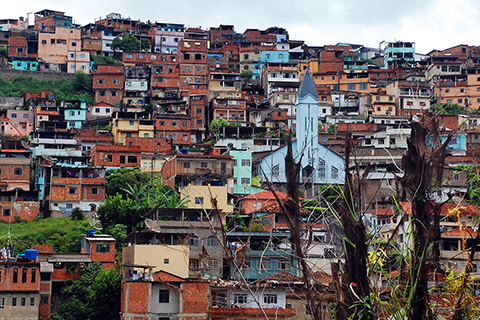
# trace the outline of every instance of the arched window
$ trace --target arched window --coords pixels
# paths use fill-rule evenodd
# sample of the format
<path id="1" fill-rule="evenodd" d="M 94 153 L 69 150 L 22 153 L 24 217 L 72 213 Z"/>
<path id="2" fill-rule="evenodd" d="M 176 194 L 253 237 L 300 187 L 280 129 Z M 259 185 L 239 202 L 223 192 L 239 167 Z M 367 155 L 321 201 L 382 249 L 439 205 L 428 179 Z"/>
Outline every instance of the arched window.
<path id="1" fill-rule="evenodd" d="M 211 236 L 210 235 L 207 239 L 207 246 L 218 246 L 218 241 L 215 237 Z"/>
<path id="2" fill-rule="evenodd" d="M 199 241 L 197 236 L 193 235 L 188 238 L 188 245 L 194 246 L 198 246 L 199 245 Z"/>

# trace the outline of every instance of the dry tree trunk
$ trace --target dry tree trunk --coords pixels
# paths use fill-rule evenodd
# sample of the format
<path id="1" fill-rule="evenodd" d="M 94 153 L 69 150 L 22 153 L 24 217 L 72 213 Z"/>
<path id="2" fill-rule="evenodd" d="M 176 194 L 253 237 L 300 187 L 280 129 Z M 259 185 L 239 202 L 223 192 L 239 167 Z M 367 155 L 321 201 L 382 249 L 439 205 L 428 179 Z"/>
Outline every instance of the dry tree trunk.
<path id="1" fill-rule="evenodd" d="M 350 307 L 361 300 L 371 305 L 369 298 L 370 294 L 369 287 L 369 281 L 367 273 L 367 248 L 366 229 L 362 220 L 361 203 L 361 196 L 364 185 L 365 177 L 368 172 L 368 168 L 362 175 L 359 171 L 357 166 L 354 175 L 350 172 L 349 164 L 352 147 L 351 140 L 351 134 L 347 134 L 345 149 L 345 181 L 343 191 L 344 195 L 341 203 L 338 209 L 339 218 L 345 233 L 345 237 L 343 243 L 345 254 L 345 264 L 342 271 L 338 263 L 332 265 L 332 271 L 337 279 L 337 302 L 336 317 L 338 320 L 349 319 L 359 319 L 358 309 Z M 364 320 L 373 318 L 372 314 L 368 313 L 363 315 Z M 357 306 L 361 308 L 365 306 L 360 304 Z"/>
<path id="2" fill-rule="evenodd" d="M 408 148 L 407 154 L 402 158 L 402 165 L 404 172 L 404 176 L 401 180 L 406 200 L 411 202 L 412 212 L 413 253 L 410 271 L 415 282 L 411 286 L 413 293 L 410 310 L 408 310 L 409 319 L 434 319 L 429 307 L 430 303 L 428 289 L 428 267 L 437 267 L 439 260 L 439 249 L 438 244 L 440 239 L 439 226 L 439 211 L 432 198 L 433 194 L 440 185 L 442 178 L 445 155 L 445 149 L 452 136 L 449 136 L 444 143 L 440 144 L 437 120 L 424 112 L 421 122 L 412 122 L 412 128 L 411 137 L 407 140 Z M 427 146 L 425 140 L 430 135 L 432 145 L 437 147 Z M 433 245 L 432 253 L 428 252 L 429 247 Z"/>

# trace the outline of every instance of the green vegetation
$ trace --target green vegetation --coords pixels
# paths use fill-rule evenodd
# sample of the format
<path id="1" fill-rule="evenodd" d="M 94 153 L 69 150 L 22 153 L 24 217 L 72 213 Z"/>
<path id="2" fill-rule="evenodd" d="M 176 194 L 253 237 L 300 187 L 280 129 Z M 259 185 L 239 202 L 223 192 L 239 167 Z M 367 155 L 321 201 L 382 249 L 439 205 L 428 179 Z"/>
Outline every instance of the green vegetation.
<path id="1" fill-rule="evenodd" d="M 119 51 L 128 52 L 139 51 L 141 47 L 141 51 L 150 51 L 151 47 L 151 43 L 147 38 L 142 38 L 140 42 L 135 36 L 128 33 L 121 38 L 117 36 L 112 42 L 111 47 L 115 52 Z"/>
<path id="2" fill-rule="evenodd" d="M 435 104 L 431 105 L 431 111 L 440 113 L 442 115 L 446 115 L 465 114 L 471 114 L 471 111 L 463 107 L 458 105 L 459 104 L 441 103 L 443 104 Z"/>
<path id="3" fill-rule="evenodd" d="M 92 88 L 92 79 L 82 72 L 77 72 L 73 80 L 68 80 L 64 79 L 60 80 L 41 80 L 31 77 L 15 77 L 11 81 L 1 78 L 0 79 L 0 96 L 12 96 L 17 97 L 24 96 L 27 91 L 37 93 L 41 90 L 53 90 L 58 103 L 63 100 L 77 100 L 84 99 L 88 104 L 92 104 L 95 102 L 94 95 Z"/>
<path id="4" fill-rule="evenodd" d="M 253 73 L 253 71 L 251 70 L 242 70 L 241 73 L 241 78 L 248 79 L 252 77 Z"/>
<path id="5" fill-rule="evenodd" d="M 122 61 L 121 61 L 109 56 L 97 55 L 92 53 L 91 56 L 91 60 L 94 61 L 95 65 L 122 65 Z"/>
<path id="6" fill-rule="evenodd" d="M 0 56 L 7 57 L 7 49 L 3 47 L 0 47 Z"/>
<path id="7" fill-rule="evenodd" d="M 97 213 L 103 227 L 107 230 L 112 227 L 118 225 L 122 225 L 126 226 L 126 230 L 130 232 L 134 226 L 143 226 L 143 221 L 146 214 L 153 208 L 182 208 L 186 206 L 187 200 L 179 197 L 176 191 L 166 185 L 162 185 L 160 179 L 154 176 L 153 181 L 150 174 L 141 172 L 139 167 L 131 169 L 127 168 L 114 169 L 107 171 L 106 180 L 106 197 L 105 201 L 99 208 Z"/>
<path id="8" fill-rule="evenodd" d="M 213 133 L 217 132 L 220 128 L 225 126 L 229 126 L 229 125 L 228 121 L 222 118 L 218 118 L 220 119 L 215 119 L 211 121 L 210 126 L 210 131 Z"/>
<path id="9" fill-rule="evenodd" d="M 30 222 L 20 221 L 17 223 L 11 223 L 10 230 L 12 240 L 15 244 L 14 249 L 14 254 L 23 252 L 23 250 L 31 248 L 35 244 L 49 244 L 53 246 L 55 252 L 80 252 L 81 244 L 81 236 L 90 226 L 87 220 L 76 220 L 61 218 L 51 218 L 45 219 L 37 218 Z M 0 247 L 7 246 L 9 228 L 8 224 L 0 223 Z"/>
<path id="10" fill-rule="evenodd" d="M 121 287 L 121 275 L 114 269 L 104 269 L 100 263 L 94 262 L 83 267 L 79 267 L 72 272 L 79 274 L 79 278 L 75 280 L 65 280 L 65 286 L 62 290 L 65 299 L 60 305 L 54 314 L 50 315 L 50 319 L 56 320 L 77 319 L 87 319 L 91 320 L 102 319 L 119 319 Z"/>

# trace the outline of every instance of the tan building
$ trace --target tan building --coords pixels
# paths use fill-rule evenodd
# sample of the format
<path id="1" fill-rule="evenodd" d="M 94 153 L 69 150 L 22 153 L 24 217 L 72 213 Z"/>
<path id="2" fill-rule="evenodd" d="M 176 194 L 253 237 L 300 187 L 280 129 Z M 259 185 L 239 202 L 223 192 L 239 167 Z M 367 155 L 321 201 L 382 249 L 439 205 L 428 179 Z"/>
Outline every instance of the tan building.
<path id="1" fill-rule="evenodd" d="M 212 203 L 211 199 L 213 198 L 217 200 L 217 204 L 218 208 L 227 213 L 233 212 L 233 204 L 228 201 L 228 185 L 221 186 L 205 185 L 195 185 L 194 183 L 190 183 L 180 191 L 180 197 L 182 198 L 186 197 L 189 201 L 187 204 L 187 208 L 198 209 L 215 209 Z"/>
<path id="2" fill-rule="evenodd" d="M 90 73 L 90 53 L 88 52 L 78 51 L 74 51 L 72 52 L 68 52 L 67 63 L 67 72 L 70 73 L 75 73 L 79 71 L 83 71 L 86 75 Z"/>
<path id="3" fill-rule="evenodd" d="M 112 123 L 112 133 L 114 137 L 114 144 L 124 144 L 125 138 L 134 137 L 139 137 L 150 138 L 154 137 L 154 120 L 149 119 L 149 115 L 140 113 L 115 112 L 113 116 Z"/>
<path id="4" fill-rule="evenodd" d="M 183 278 L 188 278 L 189 274 L 189 247 L 185 245 L 167 245 L 163 244 L 149 245 L 140 245 L 136 244 L 123 248 L 123 264 L 128 265 L 139 265 L 148 266 L 152 268 L 151 272 L 164 271 L 168 272 Z M 130 271 L 133 274 L 137 273 L 139 276 L 143 269 L 132 267 Z"/>
<path id="5" fill-rule="evenodd" d="M 79 29 L 60 27 L 56 27 L 53 32 L 51 29 L 44 29 L 48 31 L 39 31 L 38 58 L 45 62 L 45 71 L 67 71 L 61 69 L 67 67 L 62 67 L 59 65 L 66 65 L 68 60 L 68 53 L 71 52 L 81 51 L 81 30 Z"/>

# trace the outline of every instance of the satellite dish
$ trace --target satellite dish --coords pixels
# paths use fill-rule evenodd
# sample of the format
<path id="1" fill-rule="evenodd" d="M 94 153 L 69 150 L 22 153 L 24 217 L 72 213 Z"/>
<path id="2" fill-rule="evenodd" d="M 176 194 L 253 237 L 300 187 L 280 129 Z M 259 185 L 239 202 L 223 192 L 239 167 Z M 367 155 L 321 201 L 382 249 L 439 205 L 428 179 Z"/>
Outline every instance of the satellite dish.
<path id="1" fill-rule="evenodd" d="M 52 161 L 52 157 L 45 151 L 41 151 L 41 154 L 44 159 L 48 161 Z"/>
<path id="2" fill-rule="evenodd" d="M 148 218 L 145 219 L 145 224 L 147 228 L 156 233 L 160 233 L 161 232 L 161 228 L 156 221 L 152 220 Z"/>
<path id="3" fill-rule="evenodd" d="M 97 218 L 96 220 L 96 215 L 92 215 L 94 216 L 88 218 L 88 221 L 89 223 L 92 227 L 93 228 L 97 230 L 102 230 L 103 228 L 100 221 Z"/>
<path id="4" fill-rule="evenodd" d="M 30 147 L 29 143 L 28 143 L 25 141 L 21 140 L 21 145 L 26 149 L 30 149 Z"/>

